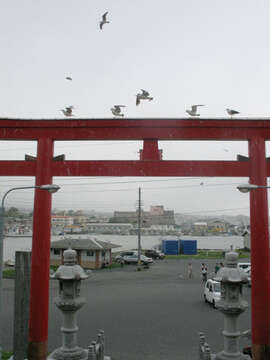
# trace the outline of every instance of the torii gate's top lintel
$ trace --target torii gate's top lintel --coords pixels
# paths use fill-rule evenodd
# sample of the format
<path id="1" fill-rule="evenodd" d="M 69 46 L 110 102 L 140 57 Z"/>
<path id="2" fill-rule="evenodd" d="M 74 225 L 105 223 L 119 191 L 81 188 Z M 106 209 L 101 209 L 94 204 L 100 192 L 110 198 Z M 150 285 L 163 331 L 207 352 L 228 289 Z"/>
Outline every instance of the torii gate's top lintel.
<path id="1" fill-rule="evenodd" d="M 37 159 L 29 157 L 24 161 L 0 161 L 0 176 L 37 176 L 37 169 L 45 166 L 50 176 L 212 176 L 249 177 L 251 173 L 252 163 L 257 163 L 255 157 L 259 142 L 261 165 L 265 167 L 267 176 L 270 176 L 270 163 L 265 158 L 265 141 L 270 138 L 270 119 L 168 119 L 164 118 L 136 119 L 41 119 L 37 120 L 25 119 L 1 119 L 0 120 L 0 140 L 38 140 Z M 249 161 L 212 161 L 198 160 L 194 161 L 180 160 L 162 160 L 161 152 L 158 148 L 158 140 L 206 140 L 249 141 Z M 52 158 L 54 141 L 73 141 L 85 140 L 143 140 L 143 146 L 139 160 L 80 160 L 66 161 L 62 158 Z"/>
<path id="2" fill-rule="evenodd" d="M 18 119 L 0 118 L 0 139 L 5 140 L 34 140 L 46 137 L 55 140 L 142 140 L 146 139 L 165 140 L 248 140 L 252 138 L 259 137 L 266 139 L 270 137 L 270 118 L 247 119 L 228 119 L 218 118 L 214 119 L 158 118 L 136 119 L 137 118 L 115 119 L 104 118 L 98 119 Z"/>

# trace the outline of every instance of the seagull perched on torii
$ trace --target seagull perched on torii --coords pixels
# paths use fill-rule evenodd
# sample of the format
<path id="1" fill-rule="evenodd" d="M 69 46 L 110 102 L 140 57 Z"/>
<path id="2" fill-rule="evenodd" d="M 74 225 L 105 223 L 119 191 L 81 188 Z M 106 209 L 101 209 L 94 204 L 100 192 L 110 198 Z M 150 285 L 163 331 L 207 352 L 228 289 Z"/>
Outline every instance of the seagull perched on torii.
<path id="1" fill-rule="evenodd" d="M 186 112 L 191 116 L 199 116 L 201 115 L 197 113 L 197 108 L 201 106 L 205 106 L 203 105 L 199 104 L 197 105 L 193 105 L 191 106 L 191 110 L 187 109 Z"/>
<path id="2" fill-rule="evenodd" d="M 117 117 L 117 116 L 124 117 L 124 114 L 121 113 L 121 108 L 126 106 L 124 105 L 114 105 L 113 109 L 112 107 L 111 110 L 112 114 Z"/>
<path id="3" fill-rule="evenodd" d="M 66 117 L 69 117 L 74 116 L 72 112 L 74 108 L 73 106 L 68 106 L 66 107 L 64 108 L 66 109 L 61 109 L 61 110 Z"/>
<path id="4" fill-rule="evenodd" d="M 153 97 L 148 96 L 150 95 L 149 92 L 143 89 L 141 89 L 142 93 L 138 93 L 136 96 L 136 105 L 139 105 L 141 100 L 147 100 L 152 101 L 153 99 Z"/>
<path id="5" fill-rule="evenodd" d="M 226 109 L 226 110 L 229 116 L 230 115 L 232 118 L 234 114 L 235 115 L 240 114 L 241 113 L 235 110 L 226 108 L 228 109 Z"/>
<path id="6" fill-rule="evenodd" d="M 107 24 L 111 22 L 107 21 L 107 16 L 108 12 L 105 12 L 102 17 L 102 19 L 99 23 L 100 30 L 102 30 L 104 24 Z"/>

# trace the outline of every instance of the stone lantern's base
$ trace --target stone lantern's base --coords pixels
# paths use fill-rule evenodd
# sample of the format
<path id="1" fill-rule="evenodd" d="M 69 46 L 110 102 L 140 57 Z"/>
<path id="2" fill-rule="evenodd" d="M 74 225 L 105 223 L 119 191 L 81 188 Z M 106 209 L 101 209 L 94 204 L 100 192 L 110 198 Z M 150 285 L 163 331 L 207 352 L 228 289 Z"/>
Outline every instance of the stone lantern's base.
<path id="1" fill-rule="evenodd" d="M 223 351 L 217 354 L 216 354 L 214 359 L 217 360 L 250 360 L 250 356 L 249 355 L 245 355 L 239 352 L 237 355 L 237 353 L 233 354 L 229 354 Z"/>
<path id="2" fill-rule="evenodd" d="M 59 348 L 55 350 L 48 356 L 47 360 L 87 360 L 88 358 L 88 350 L 78 347 L 77 348 L 73 350 L 75 351 L 65 350 L 63 348 Z M 109 356 L 104 356 L 104 360 L 111 360 L 111 357 Z"/>
<path id="3" fill-rule="evenodd" d="M 50 360 L 87 360 L 88 358 L 88 351 L 82 348 L 78 347 L 75 348 L 71 350 L 69 349 L 63 349 L 62 347 L 55 350 L 49 355 L 47 359 Z"/>

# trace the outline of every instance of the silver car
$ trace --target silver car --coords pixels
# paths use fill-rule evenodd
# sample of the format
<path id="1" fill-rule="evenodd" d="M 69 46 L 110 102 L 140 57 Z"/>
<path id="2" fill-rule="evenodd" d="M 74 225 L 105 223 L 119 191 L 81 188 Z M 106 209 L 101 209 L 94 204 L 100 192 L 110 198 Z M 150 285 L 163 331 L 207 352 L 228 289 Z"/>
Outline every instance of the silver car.
<path id="1" fill-rule="evenodd" d="M 125 255 L 124 254 L 123 259 L 126 264 L 131 264 L 133 263 L 137 264 L 138 262 L 138 254 L 135 254 L 131 255 Z M 153 259 L 145 256 L 143 255 L 140 256 L 141 262 L 141 263 L 145 265 L 149 265 L 149 264 L 153 263 Z"/>

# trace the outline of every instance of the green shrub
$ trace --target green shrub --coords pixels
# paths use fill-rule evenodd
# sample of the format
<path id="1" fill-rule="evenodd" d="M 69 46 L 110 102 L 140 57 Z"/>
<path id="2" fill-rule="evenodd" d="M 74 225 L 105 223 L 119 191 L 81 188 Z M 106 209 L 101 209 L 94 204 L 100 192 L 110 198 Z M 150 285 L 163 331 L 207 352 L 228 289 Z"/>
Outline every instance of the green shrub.
<path id="1" fill-rule="evenodd" d="M 11 352 L 7 352 L 3 351 L 2 354 L 2 360 L 7 360 L 14 354 Z"/>
<path id="2" fill-rule="evenodd" d="M 15 269 L 7 269 L 3 270 L 3 278 L 14 279 L 15 277 Z"/>

